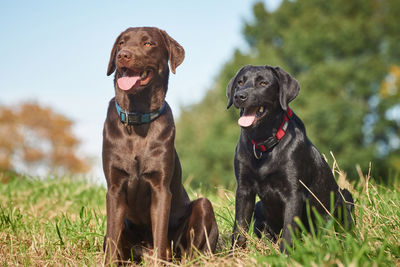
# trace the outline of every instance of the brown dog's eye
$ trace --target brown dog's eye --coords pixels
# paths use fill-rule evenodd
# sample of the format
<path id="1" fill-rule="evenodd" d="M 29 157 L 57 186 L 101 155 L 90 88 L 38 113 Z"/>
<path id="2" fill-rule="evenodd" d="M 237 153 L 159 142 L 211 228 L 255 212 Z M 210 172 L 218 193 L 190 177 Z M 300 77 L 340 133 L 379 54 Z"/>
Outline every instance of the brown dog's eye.
<path id="1" fill-rule="evenodd" d="M 144 46 L 149 47 L 153 46 L 152 45 L 152 43 L 150 42 L 146 42 L 145 41 Z"/>
<path id="2" fill-rule="evenodd" d="M 262 81 L 258 84 L 261 86 L 265 86 L 269 83 Z"/>
<path id="3" fill-rule="evenodd" d="M 119 43 L 120 46 L 124 44 L 124 41 L 122 39 Z"/>
<path id="4" fill-rule="evenodd" d="M 238 81 L 238 85 L 241 86 L 243 86 L 243 81 Z"/>

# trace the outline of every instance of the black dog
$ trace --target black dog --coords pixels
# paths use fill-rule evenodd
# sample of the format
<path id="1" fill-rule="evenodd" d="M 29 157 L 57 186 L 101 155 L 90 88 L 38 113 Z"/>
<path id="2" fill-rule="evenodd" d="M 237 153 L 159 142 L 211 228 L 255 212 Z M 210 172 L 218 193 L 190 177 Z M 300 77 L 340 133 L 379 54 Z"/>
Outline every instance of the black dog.
<path id="1" fill-rule="evenodd" d="M 298 228 L 294 218 L 299 218 L 306 228 L 310 227 L 307 216 L 307 203 L 325 217 L 331 215 L 336 217 L 340 223 L 348 227 L 354 224 L 352 213 L 354 208 L 353 199 L 349 191 L 339 188 L 328 165 L 320 153 L 307 137 L 304 125 L 287 105 L 298 95 L 300 88 L 298 82 L 282 69 L 278 67 L 247 65 L 240 69 L 227 85 L 228 109 L 232 104 L 241 110 L 241 116 L 238 123 L 241 127 L 241 132 L 234 159 L 234 166 L 237 183 L 235 215 L 232 245 L 245 246 L 245 238 L 239 232 L 239 228 L 248 231 L 250 221 L 254 211 L 255 223 L 254 227 L 256 235 L 260 237 L 263 231 L 271 241 L 276 241 L 281 229 L 283 241 L 280 245 L 280 250 L 285 251 L 287 245 L 291 245 L 292 238 L 290 229 L 296 232 Z M 256 194 L 260 197 L 260 201 L 254 206 Z M 315 221 L 315 216 L 311 214 L 311 221 Z M 331 203 L 331 194 L 333 194 L 334 203 Z M 329 212 L 334 206 L 334 213 Z"/>

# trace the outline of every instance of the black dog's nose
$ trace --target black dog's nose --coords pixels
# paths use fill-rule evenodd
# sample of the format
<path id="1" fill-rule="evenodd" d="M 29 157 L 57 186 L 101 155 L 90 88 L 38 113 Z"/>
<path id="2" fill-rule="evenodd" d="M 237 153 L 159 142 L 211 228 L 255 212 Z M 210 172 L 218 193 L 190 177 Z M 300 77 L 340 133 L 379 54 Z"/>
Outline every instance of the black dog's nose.
<path id="1" fill-rule="evenodd" d="M 248 96 L 247 92 L 239 92 L 235 93 L 234 97 L 236 102 L 238 103 L 242 103 L 246 101 L 248 97 Z"/>
<path id="2" fill-rule="evenodd" d="M 118 53 L 117 57 L 119 61 L 129 61 L 132 57 L 132 53 L 126 50 L 122 50 Z"/>

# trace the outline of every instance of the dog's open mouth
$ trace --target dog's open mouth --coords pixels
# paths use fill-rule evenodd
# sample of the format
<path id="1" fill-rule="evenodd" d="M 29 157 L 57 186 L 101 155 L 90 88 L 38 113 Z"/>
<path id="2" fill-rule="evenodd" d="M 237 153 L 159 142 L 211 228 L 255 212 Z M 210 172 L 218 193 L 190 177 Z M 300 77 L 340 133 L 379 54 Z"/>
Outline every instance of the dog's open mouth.
<path id="1" fill-rule="evenodd" d="M 241 112 L 241 116 L 238 121 L 238 124 L 242 127 L 248 127 L 252 125 L 267 112 L 264 106 L 259 106 L 261 107 L 254 107 L 242 108 Z"/>
<path id="2" fill-rule="evenodd" d="M 120 71 L 120 76 L 117 80 L 118 87 L 122 90 L 126 91 L 137 87 L 147 85 L 150 81 L 153 75 L 153 70 L 149 69 L 143 70 L 134 70 L 123 67 Z"/>

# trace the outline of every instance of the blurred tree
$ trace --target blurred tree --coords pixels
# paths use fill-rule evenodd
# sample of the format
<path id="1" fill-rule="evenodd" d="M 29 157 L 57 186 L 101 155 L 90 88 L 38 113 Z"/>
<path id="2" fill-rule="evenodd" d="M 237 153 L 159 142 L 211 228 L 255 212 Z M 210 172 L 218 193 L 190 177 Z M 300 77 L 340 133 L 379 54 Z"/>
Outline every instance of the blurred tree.
<path id="1" fill-rule="evenodd" d="M 293 109 L 304 121 L 309 137 L 322 153 L 329 155 L 332 150 L 340 165 L 349 175 L 350 179 L 356 177 L 355 165 L 360 164 L 365 170 L 369 162 L 373 160 L 373 170 L 375 177 L 386 177 L 388 169 L 399 169 L 400 156 L 399 141 L 400 117 L 399 112 L 398 66 L 400 66 L 400 34 L 397 17 L 400 12 L 400 1 L 392 0 L 356 0 L 352 1 L 340 0 L 302 0 L 294 1 L 284 0 L 279 8 L 273 12 L 268 12 L 262 2 L 255 3 L 253 7 L 253 18 L 245 23 L 243 33 L 249 47 L 246 52 L 236 51 L 231 61 L 225 65 L 212 88 L 201 103 L 183 109 L 181 117 L 177 125 L 177 147 L 182 159 L 184 174 L 193 176 L 193 180 L 197 185 L 201 180 L 205 186 L 224 185 L 231 186 L 235 184 L 232 164 L 234 149 L 239 133 L 239 128 L 236 123 L 238 112 L 234 110 L 225 111 L 226 100 L 225 87 L 230 79 L 242 65 L 248 64 L 281 66 L 299 80 L 301 87 L 300 95 L 291 104 Z"/>
<path id="2" fill-rule="evenodd" d="M 73 135 L 71 130 L 72 122 L 65 117 L 54 112 L 49 108 L 42 107 L 36 103 L 24 103 L 16 108 L 12 107 L 0 106 L 0 170 L 31 170 L 33 171 L 39 168 L 43 170 L 64 174 L 69 173 L 80 173 L 88 171 L 89 167 L 88 163 L 84 160 L 78 157 L 75 150 L 80 142 Z"/>

